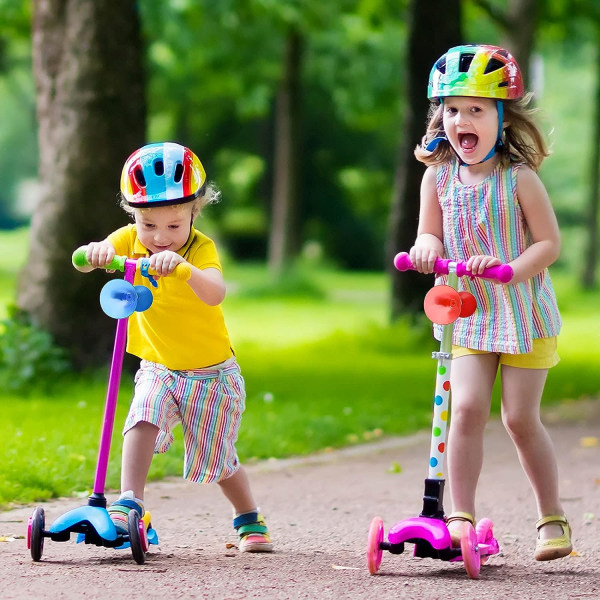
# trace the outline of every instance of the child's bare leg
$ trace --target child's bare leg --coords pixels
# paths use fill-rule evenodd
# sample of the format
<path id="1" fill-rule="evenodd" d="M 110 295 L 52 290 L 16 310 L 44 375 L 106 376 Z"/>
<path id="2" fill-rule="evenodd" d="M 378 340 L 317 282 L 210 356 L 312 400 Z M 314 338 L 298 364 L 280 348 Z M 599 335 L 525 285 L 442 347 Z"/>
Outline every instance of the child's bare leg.
<path id="1" fill-rule="evenodd" d="M 156 439 L 159 429 L 153 424 L 141 421 L 125 433 L 123 445 L 121 483 L 121 491 L 133 490 L 136 498 L 143 500 L 146 481 L 153 456 Z"/>
<path id="2" fill-rule="evenodd" d="M 539 516 L 562 515 L 563 511 L 559 497 L 558 474 L 557 463 L 553 445 L 549 435 L 540 419 L 540 404 L 548 370 L 538 369 L 526 369 L 506 366 L 502 366 L 502 417 L 505 426 L 516 447 L 520 462 L 533 488 Z M 540 539 L 548 539 L 562 535 L 562 528 L 558 525 L 550 523 L 540 529 Z"/>
<path id="3" fill-rule="evenodd" d="M 492 390 L 497 370 L 498 357 L 494 354 L 464 356 L 453 361 L 451 376 L 451 420 L 448 439 L 448 476 L 454 512 L 465 512 L 475 516 L 475 493 L 483 461 L 483 447 L 484 429 L 489 417 Z"/>
<path id="4" fill-rule="evenodd" d="M 248 477 L 244 468 L 241 466 L 233 475 L 226 479 L 218 482 L 224 494 L 233 506 L 236 514 L 241 514 L 258 509 L 251 491 Z"/>

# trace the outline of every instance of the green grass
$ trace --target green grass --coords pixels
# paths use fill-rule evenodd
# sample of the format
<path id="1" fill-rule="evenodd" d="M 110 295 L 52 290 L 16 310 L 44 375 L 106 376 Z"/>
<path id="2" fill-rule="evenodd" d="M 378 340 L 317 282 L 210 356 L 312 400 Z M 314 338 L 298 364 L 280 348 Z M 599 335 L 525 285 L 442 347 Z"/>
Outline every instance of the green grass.
<path id="1" fill-rule="evenodd" d="M 243 461 L 299 455 L 362 442 L 388 435 L 400 435 L 429 428 L 434 380 L 434 364 L 429 355 L 434 347 L 427 324 L 411 326 L 404 322 L 387 327 L 388 295 L 386 277 L 380 273 L 350 273 L 319 269 L 314 272 L 313 281 L 323 294 L 268 296 L 263 292 L 269 281 L 264 268 L 253 265 L 228 269 L 230 292 L 224 308 L 248 388 L 247 409 L 237 449 Z M 26 398 L 0 396 L 0 421 L 6 443 L 0 447 L 0 506 L 89 491 L 94 474 L 106 385 L 105 373 L 75 377 L 52 396 Z M 598 393 L 596 370 L 600 360 L 600 339 L 590 333 L 598 330 L 598 293 L 578 292 L 571 278 L 559 274 L 554 277 L 565 323 L 560 339 L 561 364 L 551 371 L 545 395 L 547 404 Z M 132 389 L 131 377 L 123 376 L 107 483 L 110 488 L 118 487 L 122 427 Z M 151 479 L 182 473 L 182 442 L 179 434 L 171 451 L 154 459 Z"/>
<path id="2" fill-rule="evenodd" d="M 10 231 L 2 231 L 0 237 L 0 320 L 7 316 L 6 307 L 9 303 L 14 303 L 16 291 L 16 277 L 18 272 L 25 262 L 27 255 L 29 228 L 21 228 Z"/>

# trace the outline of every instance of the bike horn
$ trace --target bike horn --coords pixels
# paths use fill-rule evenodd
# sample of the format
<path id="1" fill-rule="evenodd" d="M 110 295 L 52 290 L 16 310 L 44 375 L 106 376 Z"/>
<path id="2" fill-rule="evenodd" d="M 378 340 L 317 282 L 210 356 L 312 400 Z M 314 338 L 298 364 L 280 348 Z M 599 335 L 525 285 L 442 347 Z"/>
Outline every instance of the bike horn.
<path id="1" fill-rule="evenodd" d="M 452 287 L 445 285 L 438 285 L 431 289 L 426 295 L 424 301 L 424 310 L 430 321 L 439 325 L 446 325 L 452 323 L 458 319 L 461 313 L 462 302 L 459 293 Z"/>
<path id="2" fill-rule="evenodd" d="M 151 291 L 143 286 L 134 286 L 130 283 L 124 280 L 116 279 L 106 283 L 102 289 L 100 295 L 100 304 L 103 311 L 112 318 L 118 319 L 127 318 L 135 311 L 143 311 L 147 309 L 151 306 L 153 300 Z"/>

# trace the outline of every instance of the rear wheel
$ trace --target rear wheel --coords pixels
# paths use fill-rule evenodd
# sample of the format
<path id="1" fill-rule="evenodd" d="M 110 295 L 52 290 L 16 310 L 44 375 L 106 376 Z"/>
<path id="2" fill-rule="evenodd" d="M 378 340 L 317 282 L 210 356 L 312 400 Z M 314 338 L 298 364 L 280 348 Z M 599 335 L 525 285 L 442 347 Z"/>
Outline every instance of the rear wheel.
<path id="1" fill-rule="evenodd" d="M 45 515 L 43 508 L 37 507 L 34 511 L 28 522 L 27 539 L 27 545 L 30 551 L 32 559 L 37 562 L 40 561 L 43 553 L 44 539 Z"/>
<path id="2" fill-rule="evenodd" d="M 383 542 L 384 532 L 383 520 L 379 517 L 374 517 L 371 523 L 368 535 L 367 552 L 367 565 L 370 573 L 375 575 L 378 571 L 381 563 L 382 555 L 382 551 L 380 545 Z"/>
<path id="3" fill-rule="evenodd" d="M 476 526 L 476 530 L 477 542 L 479 546 L 483 545 L 490 546 L 494 542 L 493 527 L 493 523 L 489 518 L 484 518 L 479 521 Z M 482 565 L 486 563 L 489 560 L 490 554 L 483 555 L 480 551 L 480 561 Z"/>

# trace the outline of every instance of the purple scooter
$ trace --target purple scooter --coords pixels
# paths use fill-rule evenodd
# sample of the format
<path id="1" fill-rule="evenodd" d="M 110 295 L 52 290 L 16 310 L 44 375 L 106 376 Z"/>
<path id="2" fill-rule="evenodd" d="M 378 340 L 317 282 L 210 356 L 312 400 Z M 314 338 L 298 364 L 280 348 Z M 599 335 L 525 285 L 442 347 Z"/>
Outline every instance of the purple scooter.
<path id="1" fill-rule="evenodd" d="M 142 518 L 136 510 L 130 510 L 128 518 L 128 534 L 123 534 L 117 531 L 106 509 L 107 503 L 104 493 L 108 461 L 127 334 L 128 317 L 135 311 L 141 312 L 150 308 L 153 299 L 151 290 L 143 285 L 133 286 L 136 269 L 156 287 L 157 283 L 148 271 L 148 259 L 133 260 L 123 256 L 116 256 L 106 269 L 124 272 L 124 279 L 111 280 L 103 288 L 100 295 L 100 305 L 107 315 L 118 320 L 107 389 L 103 424 L 98 455 L 93 493 L 89 496 L 87 505 L 73 509 L 59 517 L 45 531 L 45 515 L 42 507 L 37 507 L 28 521 L 27 536 L 27 546 L 34 561 L 41 560 L 45 537 L 57 541 L 69 541 L 71 533 L 78 533 L 77 542 L 119 549 L 131 548 L 133 558 L 139 564 L 143 564 L 150 544 L 158 544 L 158 535 L 151 525 L 149 511 Z M 78 266 L 87 266 L 86 247 L 80 247 L 73 255 L 73 265 Z M 186 263 L 181 263 L 172 274 L 185 281 L 189 278 L 192 268 Z"/>
<path id="2" fill-rule="evenodd" d="M 469 578 L 478 579 L 481 564 L 485 564 L 490 556 L 499 553 L 499 545 L 493 534 L 493 522 L 486 518 L 480 520 L 475 527 L 467 521 L 462 522 L 460 548 L 453 548 L 443 507 L 444 471 L 447 425 L 449 412 L 451 359 L 453 323 L 457 318 L 470 316 L 476 309 L 476 300 L 470 293 L 456 291 L 459 276 L 466 276 L 493 279 L 507 283 L 514 277 L 510 265 L 501 265 L 489 268 L 481 275 L 475 275 L 466 270 L 466 263 L 437 258 L 434 268 L 435 274 L 448 274 L 448 285 L 435 286 L 426 296 L 424 306 L 426 314 L 431 321 L 443 326 L 440 352 L 433 352 L 433 358 L 437 359 L 437 371 L 428 477 L 425 481 L 422 512 L 419 516 L 403 520 L 392 526 L 385 542 L 383 520 L 379 517 L 373 518 L 369 529 L 367 547 L 367 564 L 370 574 L 376 574 L 379 570 L 384 549 L 393 554 L 402 554 L 405 542 L 414 544 L 414 556 L 433 558 L 451 562 L 463 562 Z M 407 253 L 399 253 L 393 262 L 398 270 L 405 271 L 414 268 Z"/>

